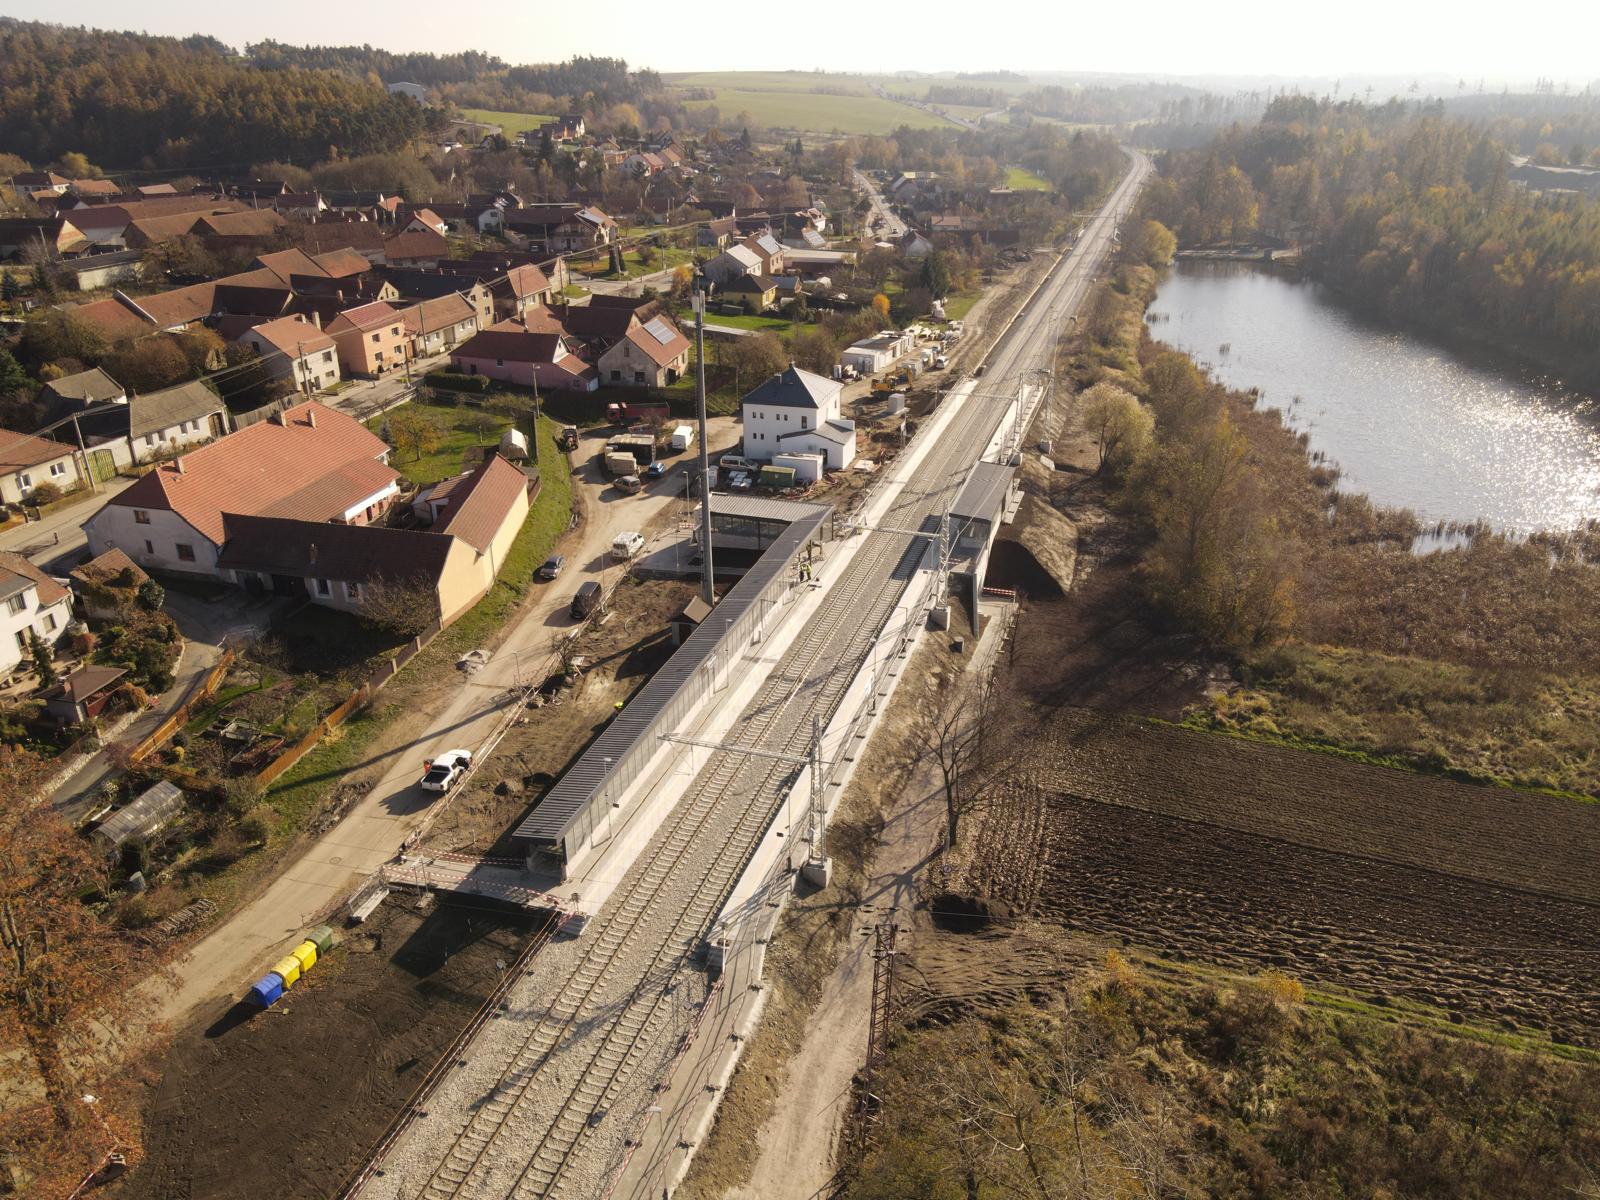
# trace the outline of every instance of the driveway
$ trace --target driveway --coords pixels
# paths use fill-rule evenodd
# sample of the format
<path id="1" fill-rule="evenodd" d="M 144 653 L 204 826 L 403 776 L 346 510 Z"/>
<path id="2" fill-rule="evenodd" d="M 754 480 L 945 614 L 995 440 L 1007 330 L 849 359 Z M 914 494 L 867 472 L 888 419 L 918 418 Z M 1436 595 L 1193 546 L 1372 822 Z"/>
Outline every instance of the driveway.
<path id="1" fill-rule="evenodd" d="M 680 455 L 668 477 L 636 496 L 623 497 L 612 488 L 594 458 L 605 436 L 598 430 L 584 439 L 576 453 L 575 491 L 583 514 L 582 524 L 557 546 L 569 564 L 558 582 L 538 585 L 486 666 L 466 678 L 431 711 L 417 711 L 407 721 L 416 734 L 381 760 L 382 777 L 338 824 L 309 845 L 298 860 L 284 864 L 266 890 L 197 943 L 159 999 L 161 1019 L 180 1019 L 190 1008 L 219 994 L 236 995 L 271 962 L 280 943 L 302 930 L 310 917 L 395 856 L 410 830 L 426 812 L 430 803 L 416 787 L 422 759 L 447 748 L 479 746 L 503 717 L 505 692 L 548 658 L 553 637 L 573 625 L 566 608 L 580 583 L 601 577 L 612 540 L 619 532 L 669 526 L 685 510 L 682 463 L 695 457 Z M 711 450 L 720 454 L 738 440 L 740 430 L 733 418 L 714 418 L 709 424 Z"/>

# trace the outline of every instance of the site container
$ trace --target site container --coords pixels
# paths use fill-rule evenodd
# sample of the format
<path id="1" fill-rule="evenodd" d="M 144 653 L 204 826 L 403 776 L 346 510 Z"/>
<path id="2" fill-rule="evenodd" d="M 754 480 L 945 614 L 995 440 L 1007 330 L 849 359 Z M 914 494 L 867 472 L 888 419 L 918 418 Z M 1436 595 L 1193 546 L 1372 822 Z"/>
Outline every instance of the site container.
<path id="1" fill-rule="evenodd" d="M 288 990 L 297 982 L 301 974 L 300 960 L 291 954 L 275 963 L 272 970 L 282 978 L 284 989 Z"/>
<path id="2" fill-rule="evenodd" d="M 331 927 L 326 925 L 321 925 L 313 929 L 306 934 L 306 940 L 310 941 L 316 945 L 319 957 L 325 957 L 333 945 L 333 931 Z"/>
<path id="3" fill-rule="evenodd" d="M 301 943 L 291 952 L 293 957 L 299 961 L 302 974 L 310 970 L 315 964 L 318 958 L 318 952 L 315 943 L 308 940 Z"/>
<path id="4" fill-rule="evenodd" d="M 283 979 L 274 972 L 269 972 L 256 982 L 247 993 L 247 999 L 261 1008 L 268 1008 L 282 996 L 284 989 Z"/>
<path id="5" fill-rule="evenodd" d="M 764 487 L 783 489 L 794 488 L 796 481 L 796 470 L 792 467 L 769 466 L 762 467 L 759 477 L 760 485 Z"/>

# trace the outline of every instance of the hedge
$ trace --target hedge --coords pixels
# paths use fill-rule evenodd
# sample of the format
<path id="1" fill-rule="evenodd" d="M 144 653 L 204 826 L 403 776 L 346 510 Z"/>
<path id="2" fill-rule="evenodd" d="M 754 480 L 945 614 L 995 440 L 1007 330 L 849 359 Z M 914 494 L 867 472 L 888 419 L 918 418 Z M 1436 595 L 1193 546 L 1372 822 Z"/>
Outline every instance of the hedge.
<path id="1" fill-rule="evenodd" d="M 426 381 L 430 386 L 441 389 L 468 392 L 485 393 L 490 389 L 491 381 L 487 376 L 466 374 L 437 368 L 426 376 Z"/>

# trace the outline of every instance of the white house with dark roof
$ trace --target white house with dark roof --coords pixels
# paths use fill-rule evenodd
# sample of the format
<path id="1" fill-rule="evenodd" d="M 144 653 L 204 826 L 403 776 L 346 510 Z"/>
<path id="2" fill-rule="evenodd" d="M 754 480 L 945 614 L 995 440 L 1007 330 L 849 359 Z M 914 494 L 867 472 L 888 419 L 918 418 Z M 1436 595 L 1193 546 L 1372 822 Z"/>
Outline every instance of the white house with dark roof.
<path id="1" fill-rule="evenodd" d="M 777 453 L 821 453 L 828 469 L 838 470 L 849 466 L 856 454 L 855 422 L 840 417 L 842 384 L 791 365 L 786 370 L 769 378 L 742 398 L 741 413 L 744 429 L 743 456 L 758 461 L 770 461 Z"/>

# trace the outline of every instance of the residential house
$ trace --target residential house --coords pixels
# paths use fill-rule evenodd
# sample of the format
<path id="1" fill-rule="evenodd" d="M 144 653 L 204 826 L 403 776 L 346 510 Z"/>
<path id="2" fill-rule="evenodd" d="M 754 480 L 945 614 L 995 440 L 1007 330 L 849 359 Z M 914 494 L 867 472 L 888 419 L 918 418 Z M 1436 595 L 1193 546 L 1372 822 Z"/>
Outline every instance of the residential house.
<path id="1" fill-rule="evenodd" d="M 762 271 L 762 259 L 757 253 L 741 243 L 733 245 L 704 264 L 701 270 L 705 279 L 715 286 L 722 287 L 742 276 L 758 274 Z"/>
<path id="2" fill-rule="evenodd" d="M 430 229 L 414 229 L 383 238 L 383 252 L 385 261 L 392 265 L 411 267 L 432 267 L 449 254 L 449 243 L 443 235 Z"/>
<path id="3" fill-rule="evenodd" d="M 427 211 L 441 219 L 441 224 L 450 223 L 459 227 L 464 225 L 473 229 L 480 234 L 490 234 L 499 232 L 503 226 L 504 208 L 499 203 L 475 204 L 470 202 L 465 204 L 433 203 Z"/>
<path id="4" fill-rule="evenodd" d="M 74 198 L 91 201 L 103 201 L 122 195 L 121 190 L 114 181 L 106 179 L 74 179 L 69 183 L 68 194 Z"/>
<path id="5" fill-rule="evenodd" d="M 130 467 L 164 456 L 171 456 L 223 436 L 229 427 L 225 406 L 217 394 L 203 381 L 197 380 L 147 393 L 135 393 L 114 409 L 81 418 L 78 423 L 88 455 L 98 477 L 108 478 L 112 470 Z"/>
<path id="6" fill-rule="evenodd" d="M 113 548 L 72 570 L 68 575 L 81 613 L 91 619 L 115 620 L 127 613 L 137 602 L 139 588 L 151 578 L 121 550 Z"/>
<path id="7" fill-rule="evenodd" d="M 547 130 L 556 142 L 571 142 L 583 137 L 586 128 L 582 114 L 572 113 L 555 120 L 541 124 L 536 131 L 541 137 Z"/>
<path id="8" fill-rule="evenodd" d="M 36 635 L 48 646 L 55 646 L 71 618 L 71 598 L 67 590 L 18 553 L 0 553 L 0 680 L 10 676 L 18 667 L 31 664 L 30 635 Z"/>
<path id="9" fill-rule="evenodd" d="M 178 195 L 177 189 L 171 183 L 158 183 L 154 184 L 137 185 L 136 191 L 141 198 L 158 198 Z"/>
<path id="10" fill-rule="evenodd" d="M 768 276 L 782 273 L 785 265 L 787 250 L 771 233 L 753 235 L 740 244 L 756 255 L 759 261 L 759 272 Z"/>
<path id="11" fill-rule="evenodd" d="M 226 538 L 223 514 L 362 525 L 381 519 L 399 491 L 398 473 L 386 464 L 390 447 L 351 416 L 308 400 L 157 467 L 108 500 L 84 525 L 91 555 L 97 556 L 116 546 L 144 569 L 213 578 L 221 575 L 216 559 Z"/>
<path id="12" fill-rule="evenodd" d="M 345 374 L 376 378 L 389 370 L 403 366 L 407 358 L 405 323 L 398 310 L 386 302 L 378 301 L 347 310 L 328 324 L 326 331 L 337 345 L 339 362 Z"/>
<path id="13" fill-rule="evenodd" d="M 400 227 L 400 233 L 422 231 L 435 233 L 442 237 L 447 234 L 446 222 L 430 208 L 421 208 L 410 211 L 409 219 L 404 220 Z"/>
<path id="14" fill-rule="evenodd" d="M 495 298 L 482 280 L 470 273 L 438 270 L 412 270 L 391 268 L 385 272 L 385 278 L 394 288 L 402 301 L 413 302 L 457 294 L 465 296 L 477 314 L 480 328 L 487 328 L 494 323 L 496 310 Z"/>
<path id="15" fill-rule="evenodd" d="M 598 360 L 600 377 L 609 383 L 630 386 L 666 387 L 676 382 L 686 372 L 690 347 L 688 340 L 666 316 L 653 316 L 642 324 L 635 322 Z"/>
<path id="16" fill-rule="evenodd" d="M 703 247 L 712 247 L 719 251 L 725 250 L 736 235 L 738 226 L 735 217 L 714 219 L 700 226 L 697 231 L 696 244 Z"/>
<path id="17" fill-rule="evenodd" d="M 827 469 L 846 469 L 855 458 L 856 440 L 854 423 L 839 416 L 843 384 L 790 365 L 784 372 L 774 375 L 747 394 L 741 401 L 741 415 L 744 427 L 743 455 L 756 461 L 770 461 L 776 453 L 823 453 Z"/>
<path id="18" fill-rule="evenodd" d="M 298 392 L 322 391 L 341 379 L 338 345 L 331 335 L 296 314 L 261 323 L 246 330 L 233 340 L 256 349 L 269 373 L 276 378 L 289 378 Z"/>
<path id="19" fill-rule="evenodd" d="M 533 332 L 519 319 L 511 319 L 482 330 L 452 352 L 451 361 L 454 370 L 528 387 L 536 386 L 549 390 L 593 391 L 599 386 L 596 369 L 572 352 L 563 334 L 553 332 Z"/>
<path id="20" fill-rule="evenodd" d="M 21 257 L 30 251 L 41 252 L 47 257 L 61 257 L 82 254 L 90 248 L 91 242 L 74 221 L 66 217 L 41 219 L 25 218 L 0 219 L 0 259 Z"/>
<path id="21" fill-rule="evenodd" d="M 860 340 L 844 350 L 840 356 L 841 364 L 853 367 L 863 375 L 869 375 L 885 369 L 916 346 L 913 335 L 882 330 L 879 334 Z"/>
<path id="22" fill-rule="evenodd" d="M 71 278 L 76 288 L 81 291 L 92 291 L 126 282 L 133 282 L 142 278 L 144 269 L 143 254 L 136 250 L 123 250 L 107 253 L 91 253 L 62 264 L 61 272 Z"/>
<path id="23" fill-rule="evenodd" d="M 622 165 L 624 169 L 640 177 L 650 177 L 667 170 L 668 163 L 656 153 L 649 151 L 640 151 L 627 156 Z"/>
<path id="24" fill-rule="evenodd" d="M 30 434 L 16 432 L 0 428 L 0 503 L 17 504 L 29 499 L 38 484 L 48 481 L 65 491 L 73 490 L 81 481 L 73 447 Z"/>
<path id="25" fill-rule="evenodd" d="M 333 251 L 352 250 L 373 265 L 386 262 L 384 230 L 378 223 L 366 221 L 352 221 L 330 217 L 318 221 L 291 226 L 288 231 L 291 240 L 314 256 Z"/>
<path id="26" fill-rule="evenodd" d="M 532 205 L 506 212 L 505 227 L 524 236 L 543 253 L 560 254 L 587 250 L 611 244 L 616 235 L 616 222 L 597 207 L 569 203 Z"/>
<path id="27" fill-rule="evenodd" d="M 408 358 L 426 357 L 446 351 L 469 339 L 479 328 L 478 315 L 470 301 L 459 293 L 421 301 L 400 310 L 406 337 L 405 348 Z"/>
<path id="28" fill-rule="evenodd" d="M 934 246 L 931 240 L 923 234 L 913 229 L 909 229 L 894 244 L 905 258 L 915 260 L 926 258 L 933 250 Z"/>
<path id="29" fill-rule="evenodd" d="M 758 313 L 766 311 L 776 304 L 779 286 L 776 280 L 763 274 L 739 275 L 722 286 L 721 293 L 726 300 L 743 304 Z"/>
<path id="30" fill-rule="evenodd" d="M 30 171 L 16 174 L 10 178 L 16 192 L 36 201 L 47 197 L 64 195 L 72 181 L 49 171 L 37 172 Z"/>
<path id="31" fill-rule="evenodd" d="M 42 385 L 36 397 L 45 407 L 48 419 L 99 404 L 112 403 L 125 404 L 128 398 L 124 387 L 102 369 L 97 367 L 49 381 Z"/>
<path id="32" fill-rule="evenodd" d="M 429 531 L 332 525 L 306 520 L 228 514 L 224 519 L 226 537 L 218 567 L 241 586 L 304 597 L 319 605 L 358 613 L 383 592 L 399 588 L 414 590 L 416 602 L 427 606 L 423 614 L 446 626 L 490 590 L 527 516 L 530 502 L 529 480 L 521 470 L 494 454 L 481 467 L 454 482 Z"/>

